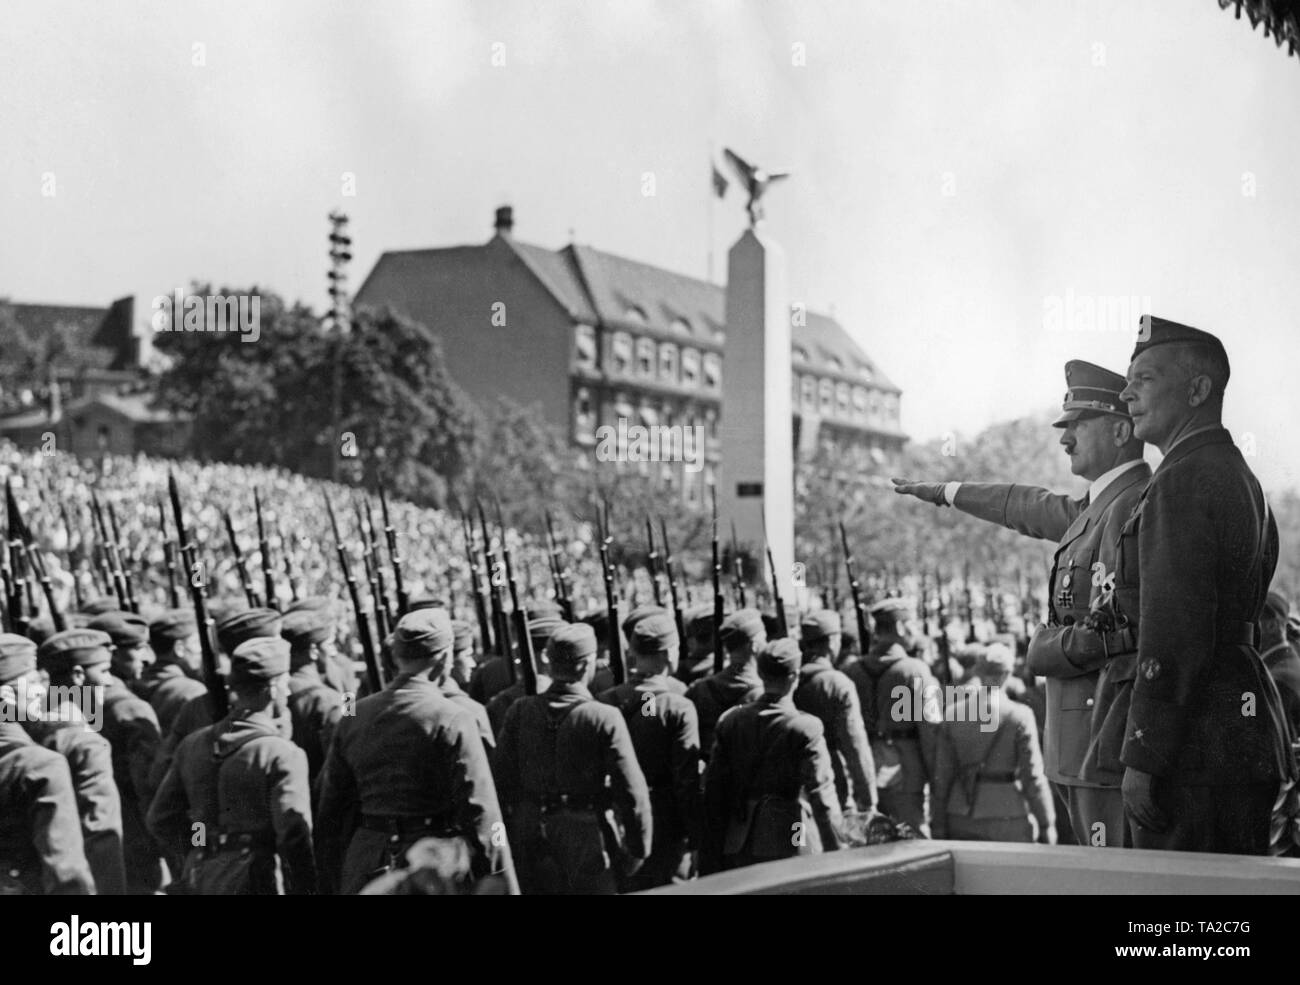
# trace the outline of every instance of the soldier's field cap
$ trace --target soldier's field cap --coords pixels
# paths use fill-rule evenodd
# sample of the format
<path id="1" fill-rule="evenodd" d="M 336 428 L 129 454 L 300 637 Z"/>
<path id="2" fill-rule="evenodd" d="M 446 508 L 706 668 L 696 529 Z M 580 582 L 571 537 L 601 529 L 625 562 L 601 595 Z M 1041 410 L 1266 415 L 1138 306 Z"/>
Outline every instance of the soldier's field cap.
<path id="1" fill-rule="evenodd" d="M 407 613 L 432 608 L 446 608 L 446 604 L 444 600 L 431 597 L 422 597 L 408 602 Z"/>
<path id="2" fill-rule="evenodd" d="M 1015 659 L 1014 651 L 1004 644 L 994 643 L 985 647 L 983 652 L 976 660 L 974 671 L 977 677 L 1002 680 L 1011 674 L 1014 669 Z"/>
<path id="3" fill-rule="evenodd" d="M 641 620 L 654 615 L 664 614 L 668 611 L 660 606 L 654 605 L 642 605 L 635 608 L 621 623 L 621 629 L 625 638 L 631 640 L 634 628 Z"/>
<path id="4" fill-rule="evenodd" d="M 1143 315 L 1140 320 L 1138 338 L 1130 362 L 1142 353 L 1157 346 L 1173 344 L 1196 344 L 1205 346 L 1214 352 L 1222 361 L 1225 368 L 1229 368 L 1228 356 L 1222 343 L 1216 336 L 1198 329 L 1151 315 Z"/>
<path id="5" fill-rule="evenodd" d="M 142 615 L 118 610 L 95 617 L 86 627 L 107 633 L 115 647 L 131 648 L 140 646 L 148 641 L 150 634 L 150 627 Z"/>
<path id="6" fill-rule="evenodd" d="M 95 616 L 118 609 L 119 604 L 117 599 L 111 596 L 100 596 L 86 602 L 82 607 L 81 611 L 90 615 Z"/>
<path id="7" fill-rule="evenodd" d="M 315 644 L 321 644 L 331 641 L 335 634 L 334 618 L 328 610 L 318 610 L 302 610 L 286 614 L 281 621 L 280 635 L 294 648 Z"/>
<path id="8" fill-rule="evenodd" d="M 638 621 L 632 628 L 631 641 L 637 654 L 651 654 L 664 653 L 678 646 L 680 642 L 673 617 L 666 612 L 650 613 Z"/>
<path id="9" fill-rule="evenodd" d="M 842 633 L 842 625 L 839 615 L 833 611 L 827 610 L 819 610 L 807 614 L 800 623 L 800 634 L 803 641 L 812 642 Z"/>
<path id="10" fill-rule="evenodd" d="M 530 638 L 534 641 L 540 641 L 544 642 L 552 638 L 557 631 L 568 624 L 557 614 L 533 615 L 530 610 L 528 622 L 528 631 Z"/>
<path id="11" fill-rule="evenodd" d="M 458 650 L 463 650 L 471 647 L 473 643 L 473 628 L 470 623 L 459 619 L 453 619 L 452 624 L 454 641 L 453 642 L 454 649 Z"/>
<path id="12" fill-rule="evenodd" d="M 765 644 L 760 650 L 757 659 L 757 669 L 760 676 L 769 679 L 788 678 L 798 673 L 802 662 L 802 656 L 797 642 L 788 637 Z"/>
<path id="13" fill-rule="evenodd" d="M 197 634 L 197 624 L 192 609 L 166 609 L 148 624 L 150 642 L 155 650 L 169 651 L 174 643 L 187 639 Z"/>
<path id="14" fill-rule="evenodd" d="M 267 681 L 288 673 L 290 669 L 290 644 L 280 637 L 253 637 L 240 643 L 231 654 L 230 684 L 235 685 L 251 681 Z"/>
<path id="15" fill-rule="evenodd" d="M 595 633 L 591 626 L 579 622 L 579 624 L 565 624 L 551 638 L 547 647 L 547 653 L 552 665 L 571 667 L 586 658 L 594 658 L 597 652 L 597 643 Z"/>
<path id="16" fill-rule="evenodd" d="M 219 626 L 225 620 L 241 612 L 248 611 L 250 607 L 244 597 L 219 597 L 208 600 L 207 612 L 215 625 Z"/>
<path id="17" fill-rule="evenodd" d="M 688 638 L 698 640 L 711 640 L 714 624 L 714 617 L 713 606 L 699 606 L 686 610 L 683 614 L 683 621 L 684 629 Z"/>
<path id="18" fill-rule="evenodd" d="M 43 643 L 56 632 L 53 620 L 48 616 L 41 616 L 29 621 L 25 630 L 26 636 L 38 646 Z"/>
<path id="19" fill-rule="evenodd" d="M 450 616 L 445 609 L 435 607 L 408 613 L 399 620 L 392 634 L 393 653 L 404 659 L 417 660 L 436 655 L 453 646 L 455 636 Z"/>
<path id="20" fill-rule="evenodd" d="M 333 600 L 324 596 L 308 596 L 291 603 L 285 610 L 285 614 L 298 611 L 317 610 L 333 610 L 334 606 Z"/>
<path id="21" fill-rule="evenodd" d="M 719 636 L 722 643 L 729 647 L 745 638 L 756 639 L 765 632 L 761 613 L 757 609 L 745 608 L 732 613 L 724 619 L 719 631 Z"/>
<path id="22" fill-rule="evenodd" d="M 908 598 L 896 597 L 889 597 L 880 600 L 869 606 L 867 611 L 874 618 L 884 615 L 892 615 L 895 619 L 912 615 L 915 609 L 914 601 Z"/>
<path id="23" fill-rule="evenodd" d="M 1065 376 L 1068 389 L 1063 400 L 1062 413 L 1053 423 L 1053 427 L 1063 427 L 1069 422 L 1102 414 L 1108 414 L 1129 417 L 1128 406 L 1119 399 L 1119 395 L 1126 385 L 1126 378 L 1122 375 L 1083 360 L 1071 360 L 1065 364 Z"/>
<path id="24" fill-rule="evenodd" d="M 35 669 L 37 662 L 37 645 L 26 637 L 10 633 L 0 633 L 0 683 L 11 681 Z"/>
<path id="25" fill-rule="evenodd" d="M 216 628 L 219 645 L 224 652 L 232 655 L 237 648 L 246 641 L 256 638 L 280 638 L 282 626 L 282 615 L 275 610 L 267 608 L 251 608 L 227 616 L 218 623 Z"/>
<path id="26" fill-rule="evenodd" d="M 91 629 L 71 629 L 54 634 L 39 647 L 37 653 L 38 665 L 52 674 L 65 673 L 77 666 L 89 666 L 109 662 L 111 639 L 106 633 Z"/>
<path id="27" fill-rule="evenodd" d="M 524 606 L 530 617 L 562 617 L 562 611 L 558 603 L 550 599 L 527 600 Z"/>

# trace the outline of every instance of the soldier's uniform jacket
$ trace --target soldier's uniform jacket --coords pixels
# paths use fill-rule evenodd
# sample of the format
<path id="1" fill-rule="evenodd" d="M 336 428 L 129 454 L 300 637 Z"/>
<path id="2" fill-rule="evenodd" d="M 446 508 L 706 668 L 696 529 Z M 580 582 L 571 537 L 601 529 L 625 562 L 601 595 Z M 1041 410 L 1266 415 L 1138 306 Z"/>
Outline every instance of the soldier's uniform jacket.
<path id="1" fill-rule="evenodd" d="M 865 657 L 851 666 L 846 673 L 857 689 L 865 727 L 873 743 L 873 753 L 878 771 L 878 786 L 886 785 L 897 793 L 919 793 L 925 790 L 929 771 L 927 750 L 933 730 L 923 717 L 934 700 L 936 683 L 929 667 L 924 661 L 908 655 L 901 639 L 893 634 L 878 634 Z M 893 780 L 887 782 L 884 772 L 896 764 L 898 768 Z M 936 705 L 933 712 L 936 718 L 940 710 Z"/>
<path id="2" fill-rule="evenodd" d="M 823 658 L 804 664 L 800 670 L 800 683 L 792 696 L 796 707 L 817 717 L 823 724 L 840 804 L 846 806 L 856 805 L 864 810 L 874 808 L 876 803 L 875 766 L 861 713 L 859 697 L 851 680 L 843 673 L 832 668 L 829 659 Z"/>
<path id="3" fill-rule="evenodd" d="M 292 740 L 306 753 L 310 779 L 314 784 L 324 764 L 326 754 L 335 728 L 343 713 L 344 695 L 325 683 L 316 667 L 309 662 L 293 670 L 290 675 L 288 704 L 293 728 Z"/>
<path id="4" fill-rule="evenodd" d="M 653 839 L 656 848 L 673 840 L 688 839 L 691 844 L 698 844 L 701 823 L 700 770 L 701 765 L 698 717 L 695 705 L 671 686 L 680 682 L 665 675 L 658 675 L 608 690 L 599 695 L 599 700 L 618 708 L 623 714 L 637 759 L 648 785 L 653 817 Z"/>
<path id="5" fill-rule="evenodd" d="M 717 871 L 723 865 L 788 857 L 838 849 L 842 815 L 835 790 L 833 772 L 821 722 L 815 716 L 799 711 L 789 697 L 763 696 L 756 701 L 729 709 L 718 722 L 715 745 L 705 774 L 705 829 L 701 859 L 701 872 Z"/>
<path id="6" fill-rule="evenodd" d="M 750 662 L 739 668 L 729 665 L 720 672 L 695 681 L 687 690 L 686 695 L 695 705 L 698 711 L 702 754 L 706 762 L 711 754 L 717 722 L 726 711 L 735 706 L 754 701 L 763 694 L 762 682 Z"/>
<path id="7" fill-rule="evenodd" d="M 613 856 L 620 852 L 635 859 L 646 859 L 652 848 L 653 822 L 648 788 L 622 714 L 614 707 L 594 700 L 589 690 L 580 683 L 554 682 L 544 694 L 523 697 L 511 706 L 498 737 L 496 773 L 502 799 L 510 814 L 511 832 L 521 854 L 547 854 L 563 868 L 578 869 L 577 876 L 595 882 L 614 869 Z M 621 834 L 607 822 L 611 814 L 621 827 Z"/>
<path id="8" fill-rule="evenodd" d="M 1140 460 L 1112 479 L 1095 501 L 1086 502 L 1024 485 L 961 484 L 954 504 L 964 511 L 1037 538 L 1058 541 L 1049 575 L 1049 620 L 1031 639 L 1026 662 L 1030 673 L 1047 678 L 1044 741 L 1045 773 L 1050 780 L 1067 785 L 1119 786 L 1123 768 L 1116 770 L 1131 688 L 1135 633 L 1131 627 L 1102 635 L 1083 626 L 1093 604 L 1105 590 L 1104 580 L 1115 575 L 1120 531 L 1151 474 L 1150 466 Z M 1104 672 L 1107 681 L 1099 687 L 1099 679 Z"/>
<path id="9" fill-rule="evenodd" d="M 83 847 L 95 884 L 96 893 L 102 895 L 123 895 L 126 889 L 123 849 L 123 828 L 121 799 L 113 775 L 112 747 L 103 736 L 89 730 L 84 720 L 72 721 L 28 722 L 26 727 L 32 738 L 40 745 L 63 756 L 68 762 L 81 825 Z"/>
<path id="10" fill-rule="evenodd" d="M 7 894 L 88 895 L 94 891 L 94 883 L 86 857 L 71 774 L 66 758 L 35 743 L 17 722 L 0 722 L 0 892 Z"/>
<path id="11" fill-rule="evenodd" d="M 1054 811 L 1044 772 L 1033 711 L 997 690 L 988 695 L 995 729 L 987 731 L 979 718 L 975 689 L 968 689 L 945 709 L 944 721 L 936 733 L 935 768 L 933 782 L 936 822 L 943 813 L 976 820 L 1018 818 L 1033 814 L 1042 830 L 1054 824 Z M 958 702 L 967 702 L 964 708 L 957 708 Z"/>
<path id="12" fill-rule="evenodd" d="M 1116 595 L 1119 610 L 1139 625 L 1136 674 L 1121 761 L 1125 766 L 1191 786 L 1261 783 L 1291 774 L 1291 753 L 1277 691 L 1255 648 L 1259 621 L 1278 556 L 1277 530 L 1258 483 L 1225 428 L 1213 427 L 1182 438 L 1166 454 L 1121 533 Z M 1253 714 L 1244 713 L 1253 699 Z"/>
<path id="13" fill-rule="evenodd" d="M 499 693 L 510 687 L 512 683 L 510 669 L 506 661 L 499 656 L 492 656 L 476 666 L 471 676 L 467 691 L 471 698 L 485 706 Z"/>
<path id="14" fill-rule="evenodd" d="M 391 865 L 398 865 L 407 848 L 423 837 L 459 837 L 469 846 L 475 877 L 510 871 L 510 852 L 501 835 L 501 810 L 478 725 L 471 713 L 444 696 L 438 684 L 423 677 L 397 675 L 381 691 L 356 703 L 355 714 L 341 718 L 322 773 L 316 839 L 322 882 L 331 890 L 351 895 Z"/>
<path id="15" fill-rule="evenodd" d="M 180 743 L 189 735 L 212 724 L 212 706 L 205 687 L 186 700 L 181 708 L 174 714 L 170 728 L 162 729 L 163 738 L 148 776 L 148 788 L 150 795 L 161 785 L 163 778 L 171 766 Z"/>
<path id="16" fill-rule="evenodd" d="M 441 684 L 442 694 L 456 704 L 469 712 L 474 718 L 485 748 L 491 757 L 495 750 L 495 733 L 486 708 L 467 694 L 453 677 L 448 676 Z"/>
<path id="17" fill-rule="evenodd" d="M 232 716 L 192 733 L 180 743 L 173 763 L 156 794 L 147 817 L 148 826 L 169 856 L 184 857 L 181 881 L 191 894 L 207 895 L 313 894 L 316 890 L 316 870 L 312 851 L 310 794 L 305 753 L 289 740 L 287 723 L 261 714 L 240 718 Z"/>
<path id="18" fill-rule="evenodd" d="M 499 735 L 504 725 L 506 715 L 512 705 L 527 694 L 521 679 L 502 690 L 492 697 L 486 704 L 486 713 L 491 731 L 494 736 Z M 548 676 L 538 673 L 538 693 L 544 693 L 551 684 L 551 680 Z"/>
<path id="19" fill-rule="evenodd" d="M 121 799 L 123 850 L 128 890 L 152 892 L 162 883 L 158 851 L 144 821 L 153 796 L 148 777 L 160 744 L 159 724 L 151 706 L 115 677 L 104 693 L 102 734 L 112 748 L 113 776 Z"/>
<path id="20" fill-rule="evenodd" d="M 195 697 L 206 693 L 206 688 L 202 681 L 188 675 L 179 664 L 165 664 L 153 672 L 145 689 L 148 693 L 148 700 L 157 717 L 161 734 L 166 736 L 177 716 L 188 702 Z"/>

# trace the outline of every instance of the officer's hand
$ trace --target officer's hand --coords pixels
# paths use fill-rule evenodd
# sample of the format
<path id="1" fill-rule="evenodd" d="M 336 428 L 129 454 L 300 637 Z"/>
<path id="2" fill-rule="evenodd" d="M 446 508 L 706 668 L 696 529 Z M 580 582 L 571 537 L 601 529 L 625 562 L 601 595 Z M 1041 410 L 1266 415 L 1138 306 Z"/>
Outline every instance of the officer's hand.
<path id="1" fill-rule="evenodd" d="M 1132 768 L 1126 768 L 1122 784 L 1122 795 L 1125 808 L 1129 814 L 1140 827 L 1153 832 L 1162 832 L 1168 827 L 1168 819 L 1162 810 L 1156 805 L 1154 793 L 1155 776 Z"/>
<path id="2" fill-rule="evenodd" d="M 946 483 L 930 483 L 916 482 L 908 479 L 892 478 L 895 493 L 909 495 L 938 506 L 948 506 L 943 494 Z"/>

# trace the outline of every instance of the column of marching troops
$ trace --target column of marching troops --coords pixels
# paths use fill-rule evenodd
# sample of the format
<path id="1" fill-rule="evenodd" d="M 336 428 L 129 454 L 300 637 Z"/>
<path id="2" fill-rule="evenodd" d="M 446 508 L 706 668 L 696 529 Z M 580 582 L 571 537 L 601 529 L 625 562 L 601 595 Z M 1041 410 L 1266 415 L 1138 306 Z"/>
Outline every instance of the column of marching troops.
<path id="1" fill-rule="evenodd" d="M 1048 620 L 1028 639 L 1028 673 L 1046 679 L 1043 729 L 1014 676 L 1015 649 L 1000 642 L 971 649 L 954 686 L 938 688 L 929 645 L 906 598 L 874 603 L 870 645 L 859 654 L 832 610 L 804 613 L 795 638 L 778 638 L 776 618 L 744 607 L 715 622 L 713 606 L 674 613 L 643 605 L 611 628 L 605 610 L 570 624 L 550 600 L 525 602 L 526 626 L 536 658 L 537 693 L 530 695 L 503 658 L 477 652 L 474 630 L 435 599 L 413 599 L 382 647 L 389 683 L 361 698 L 354 663 L 337 650 L 338 614 L 330 599 L 305 598 L 280 611 L 212 602 L 229 712 L 217 720 L 200 672 L 199 626 L 188 608 L 135 615 L 104 599 L 87 605 L 61 633 L 34 623 L 26 636 L 0 634 L 0 887 L 4 892 L 351 893 L 609 893 L 642 890 L 744 865 L 841 848 L 880 828 L 924 836 L 1055 843 L 1059 826 L 1081 845 L 1265 853 L 1291 819 L 1278 796 L 1295 778 L 1291 739 L 1300 709 L 1300 658 L 1286 641 L 1286 601 L 1268 593 L 1279 545 L 1260 487 L 1217 419 L 1228 363 L 1217 338 L 1183 325 L 1146 318 L 1127 378 L 1081 361 L 1069 363 L 1060 442 L 1090 489 L 1082 501 L 1021 485 L 902 482 L 896 490 L 1058 543 L 1050 574 Z M 616 631 L 627 645 L 628 679 L 615 685 L 605 641 Z M 1154 475 L 1141 458 L 1144 440 L 1165 453 Z M 715 673 L 715 632 L 727 655 Z"/>

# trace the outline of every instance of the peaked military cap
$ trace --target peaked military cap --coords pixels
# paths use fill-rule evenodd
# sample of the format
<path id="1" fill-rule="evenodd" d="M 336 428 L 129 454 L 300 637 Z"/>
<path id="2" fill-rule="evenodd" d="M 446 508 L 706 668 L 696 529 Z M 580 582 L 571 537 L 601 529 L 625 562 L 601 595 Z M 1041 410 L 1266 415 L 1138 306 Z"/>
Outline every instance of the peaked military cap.
<path id="1" fill-rule="evenodd" d="M 665 611 L 649 613 L 632 626 L 631 640 L 636 653 L 646 655 L 666 652 L 680 644 L 674 618 Z"/>
<path id="2" fill-rule="evenodd" d="M 1140 320 L 1140 326 L 1137 341 L 1130 360 L 1135 359 L 1142 353 L 1157 346 L 1172 344 L 1196 344 L 1206 346 L 1221 359 L 1226 369 L 1230 369 L 1227 353 L 1222 343 L 1216 336 L 1198 329 L 1151 315 L 1143 315 Z"/>
<path id="3" fill-rule="evenodd" d="M 267 681 L 287 673 L 290 669 L 290 643 L 279 637 L 254 637 L 241 642 L 231 655 L 230 682 L 235 685 L 254 680 Z"/>
<path id="4" fill-rule="evenodd" d="M 800 634 L 803 641 L 811 642 L 842 633 L 842 624 L 839 616 L 836 612 L 824 609 L 808 613 L 800 623 Z"/>
<path id="5" fill-rule="evenodd" d="M 597 643 L 595 633 L 591 626 L 581 623 L 563 625 L 551 638 L 547 647 L 547 653 L 552 665 L 572 667 L 584 658 L 593 657 L 597 651 Z"/>
<path id="6" fill-rule="evenodd" d="M 38 665 L 52 674 L 65 673 L 77 666 L 89 666 L 109 662 L 111 639 L 106 633 L 91 629 L 70 629 L 54 634 L 39 646 L 37 653 Z"/>
<path id="7" fill-rule="evenodd" d="M 1063 400 L 1062 413 L 1053 423 L 1053 427 L 1063 427 L 1069 422 L 1101 414 L 1129 416 L 1127 405 L 1118 397 L 1127 384 L 1124 376 L 1083 360 L 1071 360 L 1065 364 L 1065 376 L 1068 389 Z"/>
<path id="8" fill-rule="evenodd" d="M 788 638 L 768 642 L 760 649 L 757 659 L 757 669 L 761 677 L 770 678 L 787 678 L 798 673 L 802 662 L 802 655 L 797 642 Z"/>
<path id="9" fill-rule="evenodd" d="M 96 617 L 88 624 L 88 628 L 102 631 L 109 636 L 114 646 L 127 648 L 140 646 L 149 640 L 150 633 L 149 626 L 143 616 L 123 611 L 114 611 Z"/>
<path id="10" fill-rule="evenodd" d="M 11 681 L 35 669 L 37 661 L 37 645 L 26 637 L 8 633 L 0 633 L 0 683 Z"/>

